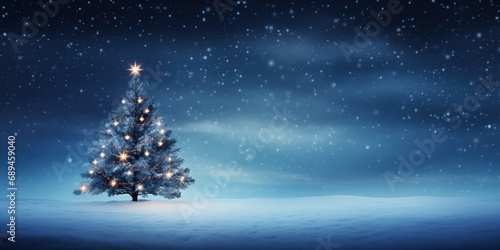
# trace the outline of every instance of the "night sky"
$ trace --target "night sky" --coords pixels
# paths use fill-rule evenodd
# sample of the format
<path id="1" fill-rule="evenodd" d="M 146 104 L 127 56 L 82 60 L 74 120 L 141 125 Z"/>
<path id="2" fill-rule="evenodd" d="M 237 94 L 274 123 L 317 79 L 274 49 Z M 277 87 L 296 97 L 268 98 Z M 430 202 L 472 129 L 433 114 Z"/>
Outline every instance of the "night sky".
<path id="1" fill-rule="evenodd" d="M 161 105 L 159 111 L 164 117 L 182 149 L 179 154 L 197 182 L 182 194 L 186 200 L 216 181 L 211 177 L 230 166 L 239 166 L 242 172 L 230 176 L 216 198 L 283 197 L 330 195 L 395 196 L 493 196 L 500 188 L 500 146 L 499 141 L 500 67 L 500 2 L 491 0 L 475 1 L 401 1 L 389 19 L 381 13 L 383 26 L 370 11 L 388 13 L 388 3 L 395 1 L 240 1 L 232 8 L 231 1 L 221 0 L 229 9 L 219 16 L 212 1 L 81 1 L 60 2 L 57 12 L 51 6 L 53 16 L 37 14 L 38 32 L 25 29 L 24 44 L 20 45 L 23 23 L 33 23 L 34 14 L 43 10 L 35 0 L 1 2 L 1 86 L 0 157 L 7 156 L 7 136 L 16 135 L 18 197 L 70 200 L 109 200 L 105 195 L 97 197 L 74 197 L 72 192 L 82 180 L 79 174 L 87 170 L 81 166 L 89 157 L 83 153 L 86 144 L 123 95 L 131 78 L 128 68 L 135 62 L 142 65 L 142 78 L 151 83 L 149 93 Z M 0 169 L 2 187 L 7 180 L 6 165 Z M 356 32 L 371 24 L 371 37 Z"/>

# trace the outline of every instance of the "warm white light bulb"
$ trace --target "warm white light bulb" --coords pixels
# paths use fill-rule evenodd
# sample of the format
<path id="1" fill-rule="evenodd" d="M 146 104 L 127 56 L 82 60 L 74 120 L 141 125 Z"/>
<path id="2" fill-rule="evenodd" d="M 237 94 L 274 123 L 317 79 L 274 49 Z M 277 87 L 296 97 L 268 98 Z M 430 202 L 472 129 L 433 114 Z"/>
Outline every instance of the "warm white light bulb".
<path id="1" fill-rule="evenodd" d="M 158 143 L 159 146 L 162 146 L 163 144 L 162 140 L 161 142 L 160 140 Z"/>
<path id="2" fill-rule="evenodd" d="M 143 100 L 140 96 L 137 101 L 139 104 L 143 102 Z"/>
<path id="3" fill-rule="evenodd" d="M 142 122 L 144 121 L 144 117 L 142 115 L 139 120 Z"/>
<path id="4" fill-rule="evenodd" d="M 165 134 L 166 131 L 163 129 L 161 129 L 160 132 L 161 134 Z"/>
<path id="5" fill-rule="evenodd" d="M 114 121 L 114 126 L 116 126 L 120 123 L 118 121 Z"/>
<path id="6" fill-rule="evenodd" d="M 109 129 L 107 129 L 107 133 L 111 133 L 112 131 Z"/>
<path id="7" fill-rule="evenodd" d="M 114 180 L 113 179 L 110 183 L 111 186 L 113 187 L 117 185 L 117 182 Z"/>
<path id="8" fill-rule="evenodd" d="M 172 171 L 171 173 L 170 171 L 166 173 L 167 180 L 168 179 L 169 179 L 173 176 Z"/>
<path id="9" fill-rule="evenodd" d="M 94 174 L 94 170 L 92 168 L 90 171 L 89 169 L 89 174 L 92 174 L 90 175 Z"/>
<path id="10" fill-rule="evenodd" d="M 125 135 L 125 140 L 129 140 L 130 138 L 130 136 L 129 135 Z"/>
<path id="11" fill-rule="evenodd" d="M 105 153 L 103 152 L 102 151 L 100 155 L 102 159 L 103 158 L 105 157 Z"/>
<path id="12" fill-rule="evenodd" d="M 172 157 L 169 157 L 168 160 L 170 163 L 172 161 Z"/>
<path id="13" fill-rule="evenodd" d="M 143 185 L 141 184 L 139 184 L 137 188 L 139 191 L 143 190 Z"/>
<path id="14" fill-rule="evenodd" d="M 183 176 L 180 177 L 180 182 L 184 182 L 185 177 Z"/>
<path id="15" fill-rule="evenodd" d="M 94 159 L 93 162 L 94 165 L 97 165 L 98 161 Z"/>
<path id="16" fill-rule="evenodd" d="M 145 112 L 147 115 L 150 111 L 147 107 L 144 112 Z"/>
<path id="17" fill-rule="evenodd" d="M 146 157 L 147 157 L 151 154 L 147 151 L 144 153 Z"/>
<path id="18" fill-rule="evenodd" d="M 87 191 L 87 186 L 85 185 L 81 185 L 80 190 L 83 192 Z"/>
<path id="19" fill-rule="evenodd" d="M 128 174 L 129 176 L 133 174 L 132 173 L 129 169 L 127 172 L 127 176 Z"/>
<path id="20" fill-rule="evenodd" d="M 159 120 L 157 123 L 158 126 L 161 126 L 161 122 Z"/>
<path id="21" fill-rule="evenodd" d="M 126 103 L 126 100 L 124 99 L 122 99 L 121 103 L 124 104 Z"/>
<path id="22" fill-rule="evenodd" d="M 128 157 L 127 153 L 124 151 L 119 155 L 121 161 L 126 161 Z"/>

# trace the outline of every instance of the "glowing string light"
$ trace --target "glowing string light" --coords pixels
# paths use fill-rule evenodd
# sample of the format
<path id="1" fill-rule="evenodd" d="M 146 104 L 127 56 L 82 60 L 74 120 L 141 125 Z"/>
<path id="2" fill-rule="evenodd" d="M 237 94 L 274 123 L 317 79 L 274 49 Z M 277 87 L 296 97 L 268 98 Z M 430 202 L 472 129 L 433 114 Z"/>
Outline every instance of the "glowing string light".
<path id="1" fill-rule="evenodd" d="M 110 183 L 111 186 L 114 187 L 118 184 L 117 183 L 115 180 L 112 180 Z"/>
<path id="2" fill-rule="evenodd" d="M 139 191 L 143 190 L 143 185 L 141 184 L 139 184 L 137 188 Z"/>
<path id="3" fill-rule="evenodd" d="M 140 96 L 137 101 L 140 105 L 143 101 L 143 100 Z"/>
<path id="4" fill-rule="evenodd" d="M 168 171 L 166 174 L 167 179 L 169 179 L 173 176 L 172 172 Z"/>
<path id="5" fill-rule="evenodd" d="M 124 104 L 126 103 L 126 100 L 124 99 L 122 99 L 121 103 Z"/>
<path id="6" fill-rule="evenodd" d="M 162 141 L 159 141 L 158 144 L 160 147 L 164 144 L 163 143 Z"/>
<path id="7" fill-rule="evenodd" d="M 125 140 L 129 140 L 130 138 L 130 136 L 129 135 L 125 135 Z"/>
<path id="8" fill-rule="evenodd" d="M 126 161 L 128 157 L 129 157 L 125 151 L 124 151 L 119 155 L 120 161 Z"/>
<path id="9" fill-rule="evenodd" d="M 144 114 L 148 114 L 150 111 L 147 107 L 144 112 L 146 113 Z"/>
<path id="10" fill-rule="evenodd" d="M 151 154 L 147 151 L 144 153 L 146 157 L 147 157 Z"/>
<path id="11" fill-rule="evenodd" d="M 180 182 L 184 182 L 185 177 L 183 176 L 180 177 Z"/>
<path id="12" fill-rule="evenodd" d="M 94 165 L 97 165 L 98 161 L 94 159 L 93 162 Z"/>
<path id="13" fill-rule="evenodd" d="M 142 122 L 144 121 L 144 117 L 142 115 L 139 120 Z"/>
<path id="14" fill-rule="evenodd" d="M 103 152 L 101 152 L 100 155 L 101 158 L 103 158 L 107 155 Z"/>

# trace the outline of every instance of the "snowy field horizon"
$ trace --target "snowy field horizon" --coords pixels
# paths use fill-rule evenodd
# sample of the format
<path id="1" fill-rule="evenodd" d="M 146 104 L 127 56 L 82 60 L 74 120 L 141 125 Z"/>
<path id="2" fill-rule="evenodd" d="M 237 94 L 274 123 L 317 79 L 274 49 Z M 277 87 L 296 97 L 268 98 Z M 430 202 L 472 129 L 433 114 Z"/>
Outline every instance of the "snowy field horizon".
<path id="1" fill-rule="evenodd" d="M 16 241 L 13 249 L 292 249 L 481 249 L 494 249 L 500 247 L 500 198 L 446 197 L 426 197 L 378 198 L 336 195 L 315 197 L 286 198 L 211 199 L 197 203 L 177 200 L 169 201 L 141 200 L 137 202 L 126 201 L 88 202 L 73 202 L 44 199 L 24 199 L 19 202 Z M 1 205 L 6 205 L 6 201 L 2 198 Z M 4 237 L 0 246 L 6 244 Z"/>

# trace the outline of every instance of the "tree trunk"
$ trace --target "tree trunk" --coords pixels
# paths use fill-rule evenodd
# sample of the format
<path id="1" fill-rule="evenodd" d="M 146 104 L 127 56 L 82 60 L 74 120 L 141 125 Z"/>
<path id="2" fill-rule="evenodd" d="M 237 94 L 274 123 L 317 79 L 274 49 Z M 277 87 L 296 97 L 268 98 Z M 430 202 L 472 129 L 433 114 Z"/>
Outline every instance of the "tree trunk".
<path id="1" fill-rule="evenodd" d="M 132 201 L 136 201 L 134 202 L 138 201 L 138 192 L 134 192 L 132 195 Z"/>

